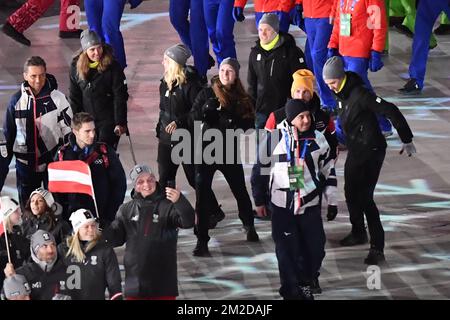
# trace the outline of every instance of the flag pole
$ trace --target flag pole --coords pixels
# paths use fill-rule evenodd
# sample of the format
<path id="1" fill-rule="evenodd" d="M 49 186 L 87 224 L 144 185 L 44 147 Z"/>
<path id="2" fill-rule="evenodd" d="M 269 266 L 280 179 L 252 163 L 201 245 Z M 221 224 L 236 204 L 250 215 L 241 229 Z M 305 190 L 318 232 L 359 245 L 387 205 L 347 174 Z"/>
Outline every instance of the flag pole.
<path id="1" fill-rule="evenodd" d="M 98 208 L 97 206 L 95 194 L 93 186 L 91 171 L 89 165 L 87 166 L 89 173 L 89 174 L 91 181 L 90 185 L 91 187 L 92 195 L 94 203 L 94 205 L 96 213 L 96 217 L 99 218 L 100 218 L 99 215 Z"/>
<path id="2" fill-rule="evenodd" d="M 8 237 L 7 233 L 8 231 L 6 227 L 5 221 L 5 217 L 3 217 L 3 225 L 5 236 L 6 248 L 7 250 L 8 262 L 11 263 L 11 257 L 10 253 Z"/>

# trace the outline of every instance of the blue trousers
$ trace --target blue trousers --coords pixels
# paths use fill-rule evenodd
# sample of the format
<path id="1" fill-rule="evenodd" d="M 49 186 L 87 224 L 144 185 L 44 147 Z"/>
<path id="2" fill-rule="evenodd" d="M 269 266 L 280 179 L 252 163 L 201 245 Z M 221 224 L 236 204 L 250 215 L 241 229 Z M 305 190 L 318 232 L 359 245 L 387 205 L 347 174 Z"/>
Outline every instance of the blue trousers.
<path id="1" fill-rule="evenodd" d="M 343 59 L 344 63 L 344 67 L 346 71 L 351 71 L 357 73 L 362 79 L 366 87 L 373 92 L 374 91 L 368 78 L 369 59 L 365 58 L 352 57 L 344 56 Z M 385 117 L 381 115 L 377 115 L 378 120 L 380 128 L 383 132 L 387 132 L 392 131 L 392 126 L 389 120 Z"/>
<path id="2" fill-rule="evenodd" d="M 203 0 L 203 5 L 205 20 L 210 40 L 219 65 L 226 58 L 230 57 L 235 58 L 237 57 L 233 32 L 235 22 L 232 15 L 234 0 Z"/>
<path id="3" fill-rule="evenodd" d="M 430 38 L 434 24 L 441 11 L 444 11 L 449 17 L 450 13 L 450 5 L 448 0 L 420 0 L 417 10 L 415 24 L 411 60 L 409 68 L 409 72 L 410 78 L 414 78 L 421 89 L 423 88 L 428 56 Z"/>
<path id="4" fill-rule="evenodd" d="M 325 255 L 325 245 L 326 239 L 319 205 L 305 209 L 305 213 L 300 215 L 294 215 L 292 210 L 278 207 L 272 204 L 272 237 L 275 243 L 275 249 L 279 270 L 281 286 L 279 291 L 281 296 L 286 299 L 295 299 L 300 296 L 299 289 L 299 285 L 309 285 L 313 279 L 317 277 Z"/>
<path id="5" fill-rule="evenodd" d="M 90 29 L 95 31 L 105 42 L 113 47 L 115 57 L 122 67 L 125 69 L 127 65 L 123 38 L 120 29 L 120 22 L 124 9 L 125 4 L 128 0 L 84 0 L 86 14 L 89 26 Z"/>
<path id="6" fill-rule="evenodd" d="M 171 23 L 179 35 L 182 42 L 191 49 L 196 69 L 201 76 L 206 76 L 209 64 L 209 45 L 208 34 L 205 21 L 203 5 L 203 0 L 171 0 L 169 6 L 169 13 Z"/>
<path id="7" fill-rule="evenodd" d="M 327 47 L 333 27 L 329 22 L 329 18 L 305 18 L 305 25 L 308 41 L 310 48 L 313 69 L 316 79 L 317 86 L 322 105 L 326 108 L 334 109 L 336 105 L 336 102 L 331 91 L 322 78 L 322 73 L 323 67 L 327 59 Z"/>

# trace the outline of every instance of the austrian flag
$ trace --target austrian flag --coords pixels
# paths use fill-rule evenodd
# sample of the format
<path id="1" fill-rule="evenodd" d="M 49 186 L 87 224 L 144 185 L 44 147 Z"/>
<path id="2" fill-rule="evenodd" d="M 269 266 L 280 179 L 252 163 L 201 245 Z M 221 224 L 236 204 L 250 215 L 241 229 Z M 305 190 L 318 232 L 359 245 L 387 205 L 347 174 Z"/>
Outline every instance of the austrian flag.
<path id="1" fill-rule="evenodd" d="M 83 193 L 93 196 L 93 190 L 90 169 L 87 163 L 79 160 L 75 160 L 73 161 L 61 161 L 53 162 L 48 165 L 48 176 L 49 182 L 48 187 L 50 192 L 65 193 Z"/>

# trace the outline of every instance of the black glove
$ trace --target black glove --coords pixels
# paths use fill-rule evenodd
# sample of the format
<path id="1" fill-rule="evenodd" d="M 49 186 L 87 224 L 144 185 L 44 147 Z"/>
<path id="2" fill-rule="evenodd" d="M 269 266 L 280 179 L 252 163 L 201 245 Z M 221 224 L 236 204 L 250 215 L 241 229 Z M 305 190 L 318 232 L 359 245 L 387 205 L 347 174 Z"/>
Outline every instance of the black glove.
<path id="1" fill-rule="evenodd" d="M 336 218 L 338 211 L 338 207 L 333 205 L 328 205 L 327 220 L 328 221 L 332 221 Z"/>
<path id="2" fill-rule="evenodd" d="M 219 114 L 220 104 L 217 98 L 209 98 L 205 104 L 202 109 L 203 113 L 203 121 L 209 124 L 214 124 L 218 122 L 219 118 Z"/>

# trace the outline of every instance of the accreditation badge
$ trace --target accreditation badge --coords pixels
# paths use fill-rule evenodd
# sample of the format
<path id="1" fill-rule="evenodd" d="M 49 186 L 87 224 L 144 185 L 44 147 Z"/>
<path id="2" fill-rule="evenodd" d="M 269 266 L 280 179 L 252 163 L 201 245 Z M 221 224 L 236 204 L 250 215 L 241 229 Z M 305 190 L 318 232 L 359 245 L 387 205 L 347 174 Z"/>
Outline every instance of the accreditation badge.
<path id="1" fill-rule="evenodd" d="M 300 190 L 298 189 L 304 188 L 304 175 L 303 166 L 299 165 L 295 165 L 297 166 L 290 166 L 288 167 L 289 185 L 291 191 Z"/>
<path id="2" fill-rule="evenodd" d="M 351 14 L 347 13 L 341 13 L 340 16 L 340 35 L 343 36 L 350 36 L 351 34 Z"/>

